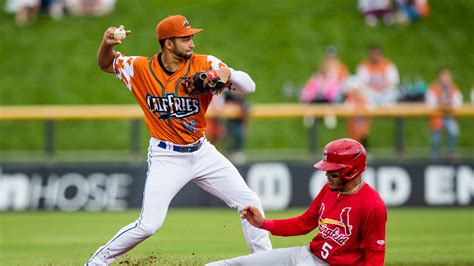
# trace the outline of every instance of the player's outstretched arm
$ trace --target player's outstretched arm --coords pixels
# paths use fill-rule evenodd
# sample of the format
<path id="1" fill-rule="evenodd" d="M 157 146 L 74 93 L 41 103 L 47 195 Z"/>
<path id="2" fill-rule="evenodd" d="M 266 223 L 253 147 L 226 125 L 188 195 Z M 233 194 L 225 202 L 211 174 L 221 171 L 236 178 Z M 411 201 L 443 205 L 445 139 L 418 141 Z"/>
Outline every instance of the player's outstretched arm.
<path id="1" fill-rule="evenodd" d="M 113 49 L 113 46 L 121 44 L 124 38 L 120 39 L 114 39 L 114 31 L 118 28 L 114 27 L 109 27 L 104 33 L 103 38 L 98 51 L 97 57 L 99 68 L 105 72 L 113 73 L 113 61 L 115 57 L 115 53 Z M 125 31 L 126 35 L 130 35 L 131 31 Z M 122 24 L 119 28 L 124 30 L 124 26 Z"/>
<path id="2" fill-rule="evenodd" d="M 242 210 L 241 217 L 242 219 L 246 219 L 248 221 L 254 226 L 258 228 L 260 228 L 265 220 L 263 216 L 257 208 L 252 206 L 247 206 Z"/>
<path id="3" fill-rule="evenodd" d="M 254 92 L 256 87 L 255 83 L 250 76 L 246 73 L 245 72 L 231 69 L 230 81 L 235 90 L 243 94 L 247 94 L 252 93 Z"/>

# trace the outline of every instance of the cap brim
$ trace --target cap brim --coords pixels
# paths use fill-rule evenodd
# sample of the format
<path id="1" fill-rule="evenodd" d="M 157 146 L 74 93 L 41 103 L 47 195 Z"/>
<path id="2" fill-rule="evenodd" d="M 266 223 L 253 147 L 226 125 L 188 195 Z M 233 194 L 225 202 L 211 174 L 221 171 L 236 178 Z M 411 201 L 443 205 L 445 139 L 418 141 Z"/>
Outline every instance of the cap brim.
<path id="1" fill-rule="evenodd" d="M 345 165 L 341 164 L 333 163 L 321 160 L 322 161 L 320 161 L 314 165 L 314 167 L 320 170 L 325 171 L 332 171 L 339 170 L 345 167 Z"/>
<path id="2" fill-rule="evenodd" d="M 185 37 L 195 35 L 195 34 L 200 32 L 204 29 L 196 29 L 190 28 L 188 29 L 187 29 L 183 32 L 175 36 L 176 37 Z"/>

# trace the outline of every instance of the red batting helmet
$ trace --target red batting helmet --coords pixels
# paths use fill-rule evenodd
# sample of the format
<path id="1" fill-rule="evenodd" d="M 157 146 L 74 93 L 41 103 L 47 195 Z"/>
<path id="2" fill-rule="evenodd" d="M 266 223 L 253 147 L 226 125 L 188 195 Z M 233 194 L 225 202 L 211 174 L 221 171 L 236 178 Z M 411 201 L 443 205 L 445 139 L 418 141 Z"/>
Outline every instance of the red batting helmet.
<path id="1" fill-rule="evenodd" d="M 366 152 L 362 144 L 350 138 L 342 138 L 329 143 L 325 146 L 324 151 L 323 159 L 314 165 L 315 168 L 325 171 L 332 171 L 341 170 L 341 178 L 345 180 L 351 180 L 359 175 L 367 168 L 366 161 Z"/>

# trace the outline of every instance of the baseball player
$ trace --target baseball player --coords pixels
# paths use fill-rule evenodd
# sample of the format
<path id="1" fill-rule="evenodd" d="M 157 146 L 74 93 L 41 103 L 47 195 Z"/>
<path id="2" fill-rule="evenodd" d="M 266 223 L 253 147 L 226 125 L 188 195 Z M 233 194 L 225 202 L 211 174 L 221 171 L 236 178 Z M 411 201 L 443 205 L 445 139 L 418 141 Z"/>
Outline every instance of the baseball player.
<path id="1" fill-rule="evenodd" d="M 110 264 L 160 229 L 164 222 L 169 205 L 173 198 L 184 185 L 191 181 L 206 191 L 222 200 L 229 206 L 241 212 L 246 205 L 256 206 L 262 213 L 261 202 L 256 194 L 250 190 L 237 170 L 205 137 L 206 123 L 205 114 L 214 94 L 230 89 L 245 94 L 254 92 L 255 84 L 247 73 L 230 68 L 215 56 L 194 54 L 193 35 L 203 30 L 191 28 L 185 17 L 178 15 L 164 18 L 156 27 L 156 33 L 162 51 L 150 57 L 136 56 L 126 56 L 112 48 L 122 42 L 113 38 L 114 26 L 105 31 L 98 53 L 98 64 L 103 71 L 115 74 L 131 92 L 143 111 L 150 136 L 148 155 L 148 171 L 144 189 L 141 213 L 136 221 L 124 227 L 108 242 L 94 253 L 86 265 L 103 265 Z M 249 248 L 253 252 L 270 250 L 272 248 L 267 231 L 253 227 L 247 220 L 242 219 L 243 232 Z"/>
<path id="2" fill-rule="evenodd" d="M 303 246 L 277 249 L 215 262 L 208 264 L 213 266 L 220 265 L 384 265 L 386 209 L 383 201 L 374 189 L 362 181 L 361 174 L 366 168 L 366 151 L 360 143 L 352 139 L 345 138 L 336 140 L 326 145 L 323 159 L 314 165 L 317 169 L 325 171 L 328 181 L 306 211 L 301 215 L 293 218 L 277 220 L 266 220 L 257 208 L 250 206 L 245 207 L 240 215 L 256 227 L 270 231 L 273 235 L 284 236 L 290 236 L 307 234 L 319 226 L 319 231 L 308 246 Z"/>

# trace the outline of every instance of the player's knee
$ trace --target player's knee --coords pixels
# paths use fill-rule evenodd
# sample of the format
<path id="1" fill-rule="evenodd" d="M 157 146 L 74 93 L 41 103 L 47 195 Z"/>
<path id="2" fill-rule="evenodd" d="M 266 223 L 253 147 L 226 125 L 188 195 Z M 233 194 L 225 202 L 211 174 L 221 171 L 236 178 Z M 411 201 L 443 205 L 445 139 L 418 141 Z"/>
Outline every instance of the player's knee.
<path id="1" fill-rule="evenodd" d="M 261 205 L 261 201 L 258 195 L 254 192 L 252 192 L 251 199 L 250 197 L 251 203 L 252 205 L 258 207 L 262 206 Z"/>
<path id="2" fill-rule="evenodd" d="M 140 224 L 140 230 L 141 230 L 143 235 L 147 237 L 152 235 L 156 233 L 162 226 L 163 222 L 161 221 L 157 222 L 149 223 L 144 223 Z"/>
<path id="3" fill-rule="evenodd" d="M 260 199 L 256 193 L 252 191 L 250 191 L 246 196 L 246 197 L 242 199 L 241 206 L 238 206 L 239 211 L 245 207 L 246 206 L 250 205 L 259 208 L 260 210 L 262 205 Z"/>

